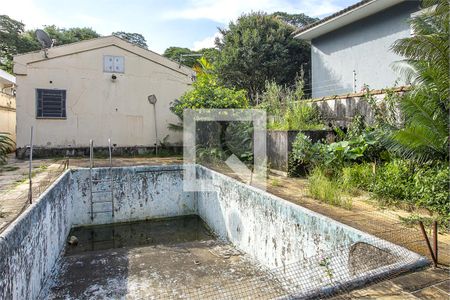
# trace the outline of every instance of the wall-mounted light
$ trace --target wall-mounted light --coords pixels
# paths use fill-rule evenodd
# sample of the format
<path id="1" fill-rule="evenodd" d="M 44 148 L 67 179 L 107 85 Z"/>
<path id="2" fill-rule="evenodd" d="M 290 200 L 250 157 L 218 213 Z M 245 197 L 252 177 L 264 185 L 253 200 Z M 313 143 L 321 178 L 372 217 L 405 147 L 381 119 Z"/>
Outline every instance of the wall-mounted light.
<path id="1" fill-rule="evenodd" d="M 111 77 L 112 81 L 115 81 L 117 78 L 118 77 L 114 74 L 113 73 Z"/>

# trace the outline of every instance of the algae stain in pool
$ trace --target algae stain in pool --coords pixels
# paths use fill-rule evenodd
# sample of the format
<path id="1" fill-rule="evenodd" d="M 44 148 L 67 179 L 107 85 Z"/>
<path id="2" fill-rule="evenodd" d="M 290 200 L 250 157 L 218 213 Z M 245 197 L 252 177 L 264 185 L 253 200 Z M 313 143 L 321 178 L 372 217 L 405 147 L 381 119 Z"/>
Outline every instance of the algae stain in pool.
<path id="1" fill-rule="evenodd" d="M 78 242 L 77 246 L 67 245 L 65 255 L 71 255 L 84 252 L 129 247 L 137 247 L 155 245 L 169 245 L 195 241 L 209 240 L 214 239 L 214 236 L 202 219 L 196 215 L 189 216 L 132 222 L 124 223 L 117 223 L 102 225 L 77 227 L 72 229 L 68 236 L 77 236 Z"/>

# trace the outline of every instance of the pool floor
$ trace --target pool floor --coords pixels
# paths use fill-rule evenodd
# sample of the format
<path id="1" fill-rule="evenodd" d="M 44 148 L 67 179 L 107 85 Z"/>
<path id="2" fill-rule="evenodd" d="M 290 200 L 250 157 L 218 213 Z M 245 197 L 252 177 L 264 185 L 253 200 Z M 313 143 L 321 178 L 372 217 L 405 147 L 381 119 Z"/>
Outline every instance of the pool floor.
<path id="1" fill-rule="evenodd" d="M 260 266 L 254 263 L 244 254 L 236 249 L 230 244 L 216 239 L 204 225 L 203 221 L 195 215 L 186 217 L 154 222 L 150 221 L 76 228 L 72 230 L 70 235 L 75 235 L 80 240 L 76 247 L 68 246 L 64 255 L 57 264 L 40 295 L 40 299 L 184 299 L 229 299 L 246 298 L 271 299 L 284 295 L 285 292 L 277 280 L 271 280 L 270 274 Z"/>

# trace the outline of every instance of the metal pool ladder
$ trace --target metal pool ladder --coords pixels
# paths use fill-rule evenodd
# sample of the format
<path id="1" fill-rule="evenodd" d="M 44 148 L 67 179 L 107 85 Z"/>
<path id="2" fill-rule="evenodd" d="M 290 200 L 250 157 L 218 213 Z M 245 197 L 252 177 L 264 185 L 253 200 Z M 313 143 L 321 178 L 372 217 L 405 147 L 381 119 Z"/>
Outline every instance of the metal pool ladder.
<path id="1" fill-rule="evenodd" d="M 113 179 L 112 166 L 112 157 L 111 140 L 109 137 L 108 141 L 109 149 L 109 176 L 102 179 L 98 178 L 93 178 L 94 157 L 93 146 L 93 140 L 90 140 L 90 165 L 89 172 L 90 190 L 89 188 L 90 196 L 90 206 L 91 220 L 93 220 L 95 215 L 102 213 L 111 213 L 112 217 L 114 217 Z M 101 188 L 97 190 L 94 189 L 94 184 L 105 183 L 109 183 L 109 189 L 103 189 Z M 105 198 L 96 200 L 94 196 L 100 194 L 109 194 L 110 197 Z M 105 208 L 105 204 L 110 203 L 111 210 Z M 96 207 L 99 205 L 103 208 L 96 211 Z"/>

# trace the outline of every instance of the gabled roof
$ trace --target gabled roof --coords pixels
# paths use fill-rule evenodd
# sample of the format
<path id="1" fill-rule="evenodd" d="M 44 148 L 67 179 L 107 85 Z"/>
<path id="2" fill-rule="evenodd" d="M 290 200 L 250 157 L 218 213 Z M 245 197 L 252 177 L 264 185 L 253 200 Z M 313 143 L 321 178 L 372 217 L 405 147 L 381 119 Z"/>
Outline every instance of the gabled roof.
<path id="1" fill-rule="evenodd" d="M 342 27 L 391 7 L 407 0 L 363 0 L 359 2 L 333 14 L 318 21 L 296 30 L 293 34 L 295 38 L 306 40 L 310 40 Z"/>
<path id="2" fill-rule="evenodd" d="M 34 63 L 74 54 L 103 48 L 111 46 L 115 46 L 129 52 L 136 54 L 136 55 L 177 72 L 186 75 L 193 75 L 196 73 L 190 68 L 180 64 L 152 51 L 140 47 L 118 37 L 110 35 L 112 36 L 106 36 L 58 46 L 47 49 L 47 55 L 45 56 L 43 50 L 36 51 L 14 56 L 14 74 L 27 74 L 27 65 Z"/>

